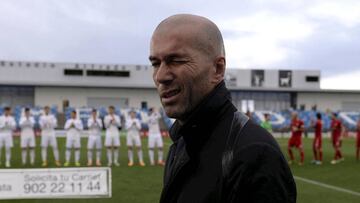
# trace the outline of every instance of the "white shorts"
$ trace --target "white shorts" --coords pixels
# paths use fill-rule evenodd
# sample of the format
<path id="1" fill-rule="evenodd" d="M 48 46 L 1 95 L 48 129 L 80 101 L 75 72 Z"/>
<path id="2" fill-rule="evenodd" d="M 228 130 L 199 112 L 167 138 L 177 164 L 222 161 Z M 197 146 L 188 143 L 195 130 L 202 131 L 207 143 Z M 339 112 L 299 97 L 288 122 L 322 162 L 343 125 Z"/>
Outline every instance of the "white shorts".
<path id="1" fill-rule="evenodd" d="M 21 141 L 21 148 L 31 147 L 31 148 L 35 147 L 35 136 L 33 135 L 25 135 L 24 137 L 24 135 L 20 137 Z"/>
<path id="2" fill-rule="evenodd" d="M 104 142 L 105 147 L 113 147 L 111 146 L 119 147 L 120 145 L 120 140 L 119 135 L 114 135 L 116 136 L 110 135 L 109 135 L 105 137 L 105 144 Z"/>
<path id="3" fill-rule="evenodd" d="M 127 142 L 127 146 L 132 146 L 136 145 L 134 146 L 139 147 L 141 146 L 141 141 L 140 136 L 139 134 L 129 133 L 128 133 L 126 138 Z"/>
<path id="4" fill-rule="evenodd" d="M 41 147 L 46 148 L 50 145 L 51 147 L 56 148 L 57 148 L 57 140 L 55 136 L 56 135 L 42 135 L 41 138 Z"/>
<path id="5" fill-rule="evenodd" d="M 156 147 L 161 148 L 163 147 L 163 141 L 161 136 L 149 136 L 148 141 L 148 147 L 151 148 L 152 148 Z"/>
<path id="6" fill-rule="evenodd" d="M 101 136 L 99 135 L 89 135 L 88 140 L 87 148 L 90 149 L 94 149 L 92 148 L 96 147 L 96 149 L 101 149 L 102 147 Z"/>
<path id="7" fill-rule="evenodd" d="M 80 136 L 70 136 L 72 137 L 67 136 L 66 139 L 66 148 L 69 148 L 67 149 L 72 148 L 79 149 L 81 146 L 80 140 Z"/>
<path id="8" fill-rule="evenodd" d="M 2 146 L 9 147 L 11 147 L 9 148 L 13 147 L 13 139 L 12 135 L 0 135 L 0 148 L 4 147 Z"/>

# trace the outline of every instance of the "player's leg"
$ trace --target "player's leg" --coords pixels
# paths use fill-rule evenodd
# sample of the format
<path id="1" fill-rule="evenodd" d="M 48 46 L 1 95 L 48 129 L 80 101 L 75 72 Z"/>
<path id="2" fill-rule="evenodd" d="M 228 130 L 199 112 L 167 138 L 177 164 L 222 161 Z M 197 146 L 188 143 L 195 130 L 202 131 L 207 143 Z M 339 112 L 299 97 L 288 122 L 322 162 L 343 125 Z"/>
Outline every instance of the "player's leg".
<path id="1" fill-rule="evenodd" d="M 139 135 L 135 137 L 134 136 L 135 145 L 137 149 L 139 164 L 141 166 L 145 166 L 145 164 L 143 158 L 143 154 L 141 144 L 141 139 Z"/>
<path id="2" fill-rule="evenodd" d="M 5 151 L 5 157 L 6 155 L 5 159 L 6 157 L 5 167 L 9 167 L 11 166 L 10 161 L 11 163 L 11 149 L 13 146 L 13 139 L 11 134 L 10 136 L 6 136 Z"/>
<path id="3" fill-rule="evenodd" d="M 318 158 L 317 143 L 317 138 L 315 137 L 313 141 L 312 149 L 313 151 L 313 160 L 311 162 L 312 164 L 316 164 L 317 160 L 318 162 Z"/>
<path id="4" fill-rule="evenodd" d="M 107 154 L 107 158 L 108 166 L 111 166 L 112 164 L 112 141 L 111 136 L 106 136 L 105 139 L 105 144 L 104 144 L 106 148 Z"/>
<path id="5" fill-rule="evenodd" d="M 27 151 L 27 140 L 25 136 L 21 136 L 20 139 L 21 147 L 21 151 L 22 165 L 26 165 Z"/>
<path id="6" fill-rule="evenodd" d="M 300 155 L 300 160 L 299 165 L 303 165 L 304 163 L 304 151 L 302 146 L 300 146 L 298 147 Z"/>
<path id="7" fill-rule="evenodd" d="M 101 166 L 101 151 L 102 149 L 101 136 L 97 136 L 96 139 L 96 163 L 97 166 Z"/>
<path id="8" fill-rule="evenodd" d="M 45 167 L 46 167 L 48 163 L 47 160 L 47 151 L 49 143 L 49 136 L 45 135 L 42 135 L 41 138 L 41 150 L 42 166 Z"/>
<path id="9" fill-rule="evenodd" d="M 155 165 L 154 158 L 154 149 L 155 141 L 154 136 L 150 136 L 149 134 L 148 141 L 148 147 L 149 153 L 150 165 L 153 165 L 151 166 Z"/>
<path id="10" fill-rule="evenodd" d="M 81 167 L 80 160 L 80 152 L 81 144 L 80 135 L 78 138 L 77 136 L 75 140 L 74 138 L 74 148 L 75 154 L 74 152 L 75 156 L 75 166 L 79 167 L 80 165 Z"/>
<path id="11" fill-rule="evenodd" d="M 133 142 L 132 137 L 134 137 L 130 134 L 128 132 L 126 138 L 126 142 L 128 153 L 128 166 L 133 166 L 134 161 L 133 158 Z"/>
<path id="12" fill-rule="evenodd" d="M 87 157 L 88 163 L 87 161 L 87 166 L 92 166 L 92 161 L 93 155 L 92 151 L 93 151 L 95 145 L 95 141 L 94 137 L 90 135 L 88 138 L 87 149 Z"/>
<path id="13" fill-rule="evenodd" d="M 156 138 L 156 145 L 158 149 L 158 165 L 164 166 L 165 164 L 163 158 L 163 141 L 161 136 L 160 136 Z"/>
<path id="14" fill-rule="evenodd" d="M 49 137 L 50 145 L 52 148 L 53 153 L 55 161 L 55 165 L 59 167 L 61 166 L 60 158 L 59 156 L 59 152 L 58 148 L 57 139 L 55 135 L 53 135 Z"/>
<path id="15" fill-rule="evenodd" d="M 3 149 L 4 143 L 3 136 L 0 135 L 0 167 L 2 163 L 1 160 L 1 156 L 2 158 L 1 154 Z"/>
<path id="16" fill-rule="evenodd" d="M 115 166 L 119 166 L 120 165 L 119 160 L 119 152 L 120 142 L 120 138 L 119 136 L 115 136 L 114 138 L 113 136 L 113 146 L 114 160 L 114 164 Z"/>
<path id="17" fill-rule="evenodd" d="M 71 139 L 68 137 L 66 137 L 66 146 L 65 157 L 65 161 L 64 166 L 66 167 L 70 165 L 71 149 L 73 144 L 72 139 Z"/>
<path id="18" fill-rule="evenodd" d="M 33 166 L 35 163 L 35 145 L 36 147 L 35 142 L 35 136 L 31 136 L 29 139 L 29 144 L 28 142 L 29 146 L 30 160 L 30 164 Z"/>
<path id="19" fill-rule="evenodd" d="M 290 165 L 291 164 L 294 162 L 294 157 L 292 149 L 293 146 L 292 139 L 291 137 L 288 142 L 288 153 L 290 160 L 288 161 Z"/>

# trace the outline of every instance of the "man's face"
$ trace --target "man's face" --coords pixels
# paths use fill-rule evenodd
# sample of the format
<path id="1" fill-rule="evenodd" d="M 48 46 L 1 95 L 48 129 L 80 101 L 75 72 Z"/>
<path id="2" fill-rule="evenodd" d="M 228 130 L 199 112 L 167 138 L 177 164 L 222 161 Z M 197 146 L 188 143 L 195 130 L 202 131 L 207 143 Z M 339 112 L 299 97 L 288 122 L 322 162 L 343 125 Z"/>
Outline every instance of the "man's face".
<path id="1" fill-rule="evenodd" d="M 114 113 L 114 109 L 113 108 L 109 108 L 108 110 L 109 114 L 113 114 Z"/>
<path id="2" fill-rule="evenodd" d="M 30 116 L 30 111 L 25 111 L 25 116 L 28 117 Z"/>
<path id="3" fill-rule="evenodd" d="M 50 111 L 50 110 L 47 106 L 45 109 L 44 107 L 45 114 L 48 115 Z"/>
<path id="4" fill-rule="evenodd" d="M 150 50 L 150 60 L 154 69 L 153 70 L 153 78 L 159 94 L 161 102 L 167 115 L 172 118 L 183 119 L 189 114 L 214 87 L 211 81 L 213 75 L 211 70 L 214 70 L 214 62 L 203 52 L 195 48 L 192 43 L 191 32 L 188 33 L 184 28 L 182 33 L 175 29 L 165 33 L 154 33 L 151 43 Z"/>
<path id="5" fill-rule="evenodd" d="M 298 116 L 297 117 L 297 113 L 292 113 L 292 118 L 293 120 L 297 120 Z"/>
<path id="6" fill-rule="evenodd" d="M 71 113 L 71 118 L 74 119 L 76 119 L 76 113 L 74 112 Z"/>
<path id="7" fill-rule="evenodd" d="M 6 115 L 4 116 L 10 116 L 11 114 L 11 110 L 5 110 L 4 114 Z"/>
<path id="8" fill-rule="evenodd" d="M 97 112 L 96 111 L 92 111 L 92 117 L 95 118 L 97 117 Z"/>
<path id="9" fill-rule="evenodd" d="M 132 111 L 130 114 L 131 118 L 134 119 L 136 115 L 135 112 Z"/>

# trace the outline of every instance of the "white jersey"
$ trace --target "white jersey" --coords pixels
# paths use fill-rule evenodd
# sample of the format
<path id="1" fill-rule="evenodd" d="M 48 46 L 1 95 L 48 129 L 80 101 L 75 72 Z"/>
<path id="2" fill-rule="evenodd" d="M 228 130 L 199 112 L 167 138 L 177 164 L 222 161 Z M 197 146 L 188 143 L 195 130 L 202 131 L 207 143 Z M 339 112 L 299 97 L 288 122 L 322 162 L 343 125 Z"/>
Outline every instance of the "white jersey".
<path id="1" fill-rule="evenodd" d="M 65 124 L 65 130 L 67 130 L 67 137 L 76 139 L 74 138 L 80 137 L 80 131 L 83 130 L 83 125 L 81 120 L 79 119 L 74 119 L 70 118 L 72 119 L 68 119 Z"/>
<path id="2" fill-rule="evenodd" d="M 34 129 L 33 129 L 35 124 L 35 120 L 33 116 L 28 117 L 22 116 L 20 120 L 19 125 L 21 129 L 21 136 L 34 136 Z"/>
<path id="3" fill-rule="evenodd" d="M 161 136 L 159 124 L 160 115 L 159 114 L 154 112 L 150 115 L 149 116 L 148 120 L 149 132 L 149 136 Z"/>
<path id="4" fill-rule="evenodd" d="M 12 136 L 12 131 L 16 128 L 16 124 L 15 120 L 13 116 L 8 116 L 2 115 L 4 116 L 0 116 L 0 136 Z"/>
<path id="5" fill-rule="evenodd" d="M 126 121 L 126 129 L 128 132 L 129 133 L 134 134 L 138 134 L 141 128 L 141 124 L 139 119 L 135 118 L 133 119 L 131 118 Z"/>
<path id="6" fill-rule="evenodd" d="M 89 135 L 92 136 L 101 136 L 101 131 L 103 127 L 101 119 L 97 118 L 95 119 L 92 117 L 90 117 L 87 122 L 87 123 L 89 130 Z"/>
<path id="7" fill-rule="evenodd" d="M 49 114 L 47 115 L 45 114 L 41 116 L 39 121 L 40 127 L 42 130 L 42 136 L 55 136 L 55 132 L 54 128 L 58 127 L 57 126 L 57 120 L 54 115 Z"/>
<path id="8" fill-rule="evenodd" d="M 119 116 L 114 114 L 112 115 L 106 115 L 104 119 L 104 123 L 106 128 L 106 136 L 118 136 L 119 134 L 119 129 L 118 129 L 121 125 L 121 121 Z"/>

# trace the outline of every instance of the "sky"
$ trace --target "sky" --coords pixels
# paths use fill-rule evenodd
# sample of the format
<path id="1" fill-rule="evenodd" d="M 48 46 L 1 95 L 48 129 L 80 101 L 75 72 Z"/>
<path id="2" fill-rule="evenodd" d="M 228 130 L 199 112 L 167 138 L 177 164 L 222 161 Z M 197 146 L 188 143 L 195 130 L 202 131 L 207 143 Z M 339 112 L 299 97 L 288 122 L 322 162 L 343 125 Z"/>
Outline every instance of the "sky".
<path id="1" fill-rule="evenodd" d="M 321 89 L 349 89 L 360 90 L 360 0 L 245 0 L 150 0 L 146 1 L 136 0 L 128 1 L 116 0 L 0 0 L 0 60 L 46 61 L 59 62 L 134 64 L 148 65 L 149 42 L 154 29 L 160 21 L 171 15 L 182 13 L 187 13 L 204 16 L 216 23 L 223 34 L 227 56 L 227 67 L 234 68 L 263 69 L 304 69 L 321 71 Z"/>

